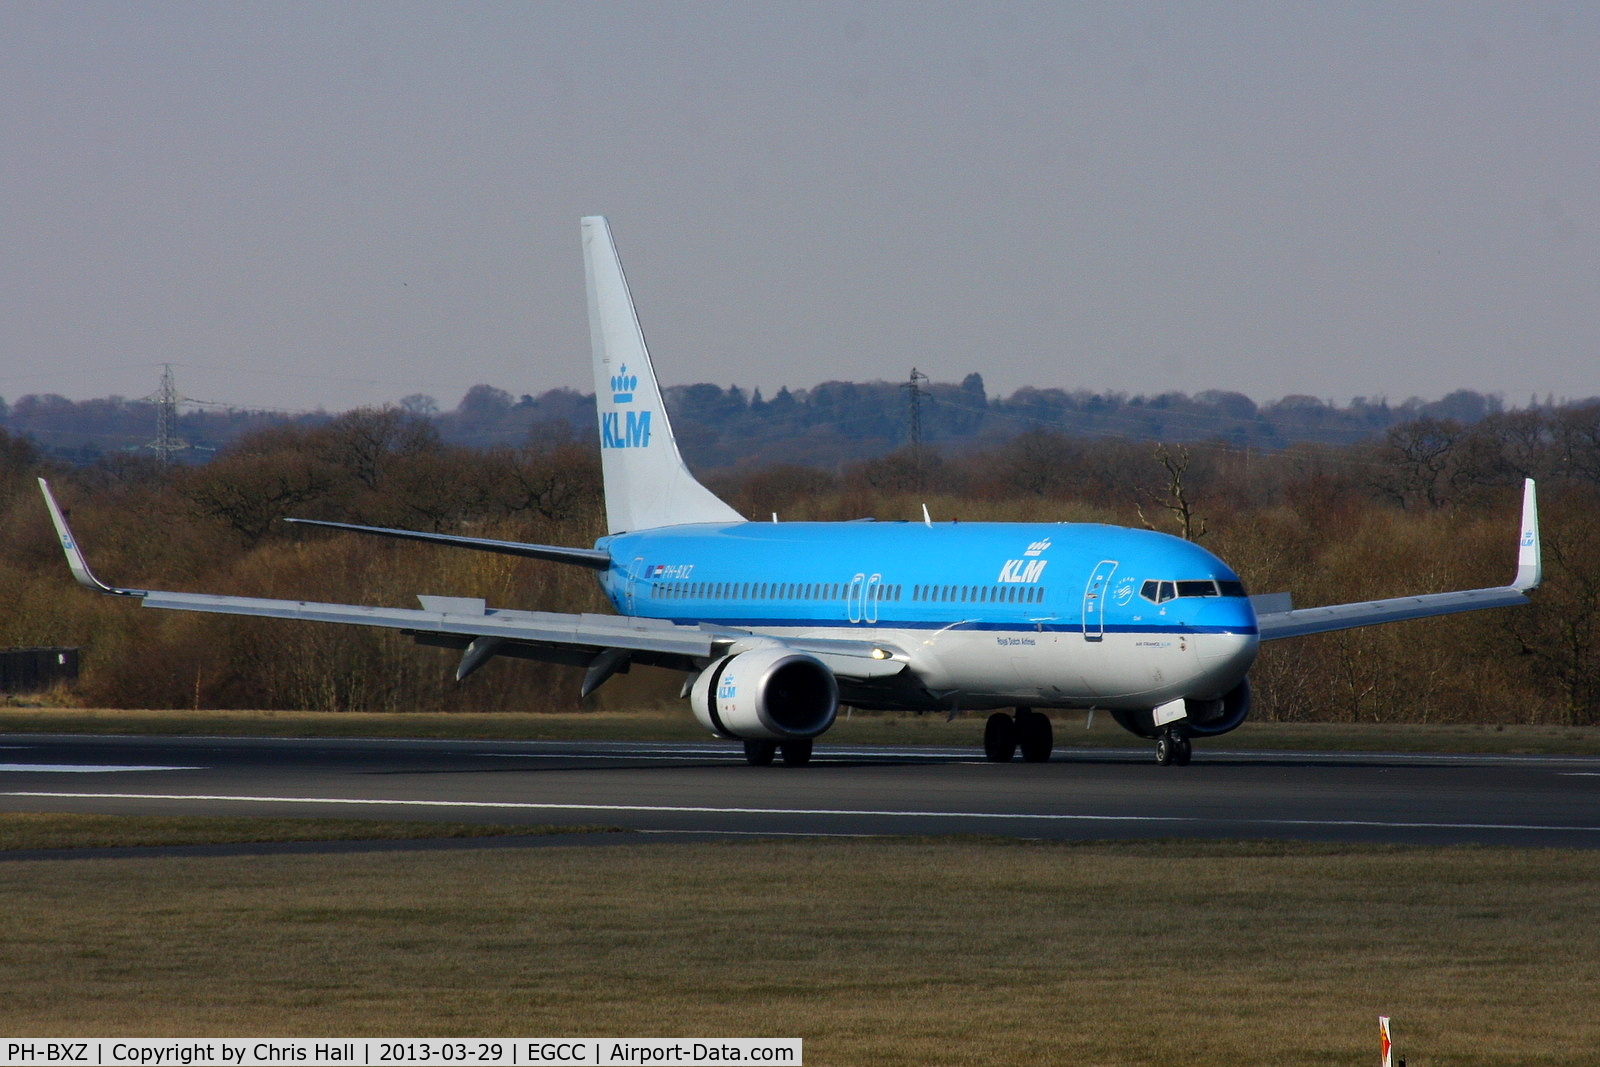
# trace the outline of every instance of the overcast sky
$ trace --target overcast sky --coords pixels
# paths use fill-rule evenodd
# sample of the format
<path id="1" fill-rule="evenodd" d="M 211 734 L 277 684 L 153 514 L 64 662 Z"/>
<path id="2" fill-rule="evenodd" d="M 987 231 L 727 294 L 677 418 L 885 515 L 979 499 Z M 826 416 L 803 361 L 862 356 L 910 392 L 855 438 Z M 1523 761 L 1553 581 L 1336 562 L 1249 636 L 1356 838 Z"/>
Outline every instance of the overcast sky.
<path id="1" fill-rule="evenodd" d="M 567 385 L 591 391 L 578 217 L 608 214 L 663 382 L 808 387 L 826 379 L 903 379 L 913 364 L 940 381 L 980 370 L 993 395 L 1025 384 L 1146 393 L 1232 389 L 1255 397 L 1436 397 L 1463 387 L 1504 397 L 1600 395 L 1600 8 L 1592 4 L 1130 4 L 1000 3 L 414 4 L 8 3 L 0 6 L 0 395 L 144 396 L 170 361 L 186 395 L 241 405 L 334 410 L 426 392 L 450 408 L 478 381 L 521 394 Z"/>

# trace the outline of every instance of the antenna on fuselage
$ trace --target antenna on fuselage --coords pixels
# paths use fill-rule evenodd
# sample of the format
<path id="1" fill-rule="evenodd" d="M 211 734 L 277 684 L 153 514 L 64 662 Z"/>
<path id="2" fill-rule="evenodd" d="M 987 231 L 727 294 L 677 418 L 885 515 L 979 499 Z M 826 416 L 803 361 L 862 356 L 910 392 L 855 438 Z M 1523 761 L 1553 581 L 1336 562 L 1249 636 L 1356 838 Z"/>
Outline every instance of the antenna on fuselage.
<path id="1" fill-rule="evenodd" d="M 925 526 L 931 528 L 931 517 L 927 506 L 924 502 L 921 506 L 924 519 Z"/>
<path id="2" fill-rule="evenodd" d="M 772 523 L 777 524 L 779 521 L 777 512 L 772 512 Z"/>

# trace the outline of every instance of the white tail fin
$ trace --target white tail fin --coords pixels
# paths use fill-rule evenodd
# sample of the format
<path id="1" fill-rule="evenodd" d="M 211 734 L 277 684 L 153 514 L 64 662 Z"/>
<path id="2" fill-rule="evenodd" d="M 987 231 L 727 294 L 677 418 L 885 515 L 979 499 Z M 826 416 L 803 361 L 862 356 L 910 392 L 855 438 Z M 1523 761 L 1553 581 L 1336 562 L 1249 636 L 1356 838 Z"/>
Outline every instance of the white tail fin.
<path id="1" fill-rule="evenodd" d="M 605 217 L 593 216 L 581 220 L 608 526 L 610 533 L 694 523 L 741 522 L 744 518 L 700 484 L 686 468 L 677 447 L 617 253 Z"/>

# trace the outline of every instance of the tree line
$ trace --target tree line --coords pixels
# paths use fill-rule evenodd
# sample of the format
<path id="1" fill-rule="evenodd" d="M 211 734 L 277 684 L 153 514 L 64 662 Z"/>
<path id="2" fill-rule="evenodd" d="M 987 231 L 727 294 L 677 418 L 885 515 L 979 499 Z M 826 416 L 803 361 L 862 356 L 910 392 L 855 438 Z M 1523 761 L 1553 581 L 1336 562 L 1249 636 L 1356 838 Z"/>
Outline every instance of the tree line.
<path id="1" fill-rule="evenodd" d="M 1507 411 L 1500 398 L 1462 389 L 1433 401 L 1357 397 L 1345 406 L 1308 396 L 1290 396 L 1260 404 L 1237 392 L 1210 390 L 1192 395 L 1176 392 L 1147 395 L 1024 387 L 1007 396 L 989 395 L 980 374 L 970 373 L 958 383 L 942 382 L 825 382 L 809 389 L 780 389 L 768 398 L 758 389 L 700 383 L 666 388 L 664 397 L 686 459 L 697 468 L 794 462 L 824 467 L 879 457 L 907 444 L 923 444 L 952 452 L 989 450 L 1033 430 L 1078 437 L 1117 437 L 1174 443 L 1220 441 L 1240 450 L 1275 451 L 1296 443 L 1351 445 L 1418 419 L 1450 420 L 1466 426 Z M 0 401 L 0 427 L 32 439 L 48 457 L 83 465 L 116 453 L 149 454 L 155 442 L 158 411 L 154 399 L 113 397 L 78 402 L 50 393 Z M 565 388 L 517 396 L 484 383 L 470 388 L 452 410 L 428 395 L 403 397 L 397 408 L 432 423 L 444 442 L 478 448 L 520 445 L 529 435 L 564 425 L 579 439 L 596 440 L 594 395 Z M 238 439 L 271 425 L 320 426 L 339 417 L 325 412 L 286 413 L 207 405 L 178 411 L 173 429 L 181 445 L 176 460 L 189 465 L 205 462 Z M 1530 398 L 1527 410 L 1549 412 L 1587 405 Z M 911 432 L 913 406 L 919 430 Z"/>
<path id="2" fill-rule="evenodd" d="M 1546 578 L 1532 605 L 1267 644 L 1253 673 L 1261 719 L 1592 724 L 1600 720 L 1600 404 L 1486 413 L 1472 422 L 1426 414 L 1391 426 L 1379 438 L 1348 445 L 1302 443 L 1264 453 L 1223 440 L 1160 443 L 1032 428 L 985 447 L 953 449 L 930 443 L 830 465 L 746 462 L 700 472 L 712 489 L 749 517 L 786 520 L 919 519 L 925 504 L 936 519 L 1105 522 L 1153 527 L 1201 541 L 1237 569 L 1252 593 L 1290 591 L 1301 606 L 1506 583 L 1512 574 L 1521 479 L 1539 478 Z M 203 464 L 163 466 L 152 458 L 115 452 L 75 466 L 45 455 L 28 438 L 0 430 L 1 642 L 12 645 L 82 646 L 83 674 L 73 698 L 89 706 L 302 708 L 336 710 L 550 710 L 672 700 L 681 679 L 645 668 L 613 681 L 580 706 L 574 668 L 500 659 L 457 685 L 452 653 L 414 646 L 402 635 L 350 627 L 152 611 L 76 588 L 59 554 L 33 478 L 50 477 L 99 575 L 125 586 L 415 607 L 415 594 L 480 595 L 496 606 L 564 611 L 607 611 L 590 572 L 551 564 L 316 531 L 281 523 L 291 516 L 587 546 L 604 530 L 598 450 L 563 424 L 541 424 L 515 444 L 470 445 L 446 440 L 434 418 L 408 407 L 355 410 L 314 423 L 265 424 L 240 435 Z"/>

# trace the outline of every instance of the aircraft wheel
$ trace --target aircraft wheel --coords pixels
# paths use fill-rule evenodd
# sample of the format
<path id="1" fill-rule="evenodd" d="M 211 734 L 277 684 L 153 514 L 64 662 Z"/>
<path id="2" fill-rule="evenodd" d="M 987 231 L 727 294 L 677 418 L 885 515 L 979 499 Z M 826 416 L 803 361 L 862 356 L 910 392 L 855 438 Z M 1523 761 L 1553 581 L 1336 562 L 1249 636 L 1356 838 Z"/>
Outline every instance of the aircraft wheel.
<path id="1" fill-rule="evenodd" d="M 1016 730 L 1020 749 L 1025 762 L 1048 762 L 1053 746 L 1053 731 L 1049 716 L 1029 711 L 1025 716 L 1019 711 L 1016 720 Z"/>
<path id="2" fill-rule="evenodd" d="M 1155 751 L 1155 757 L 1158 765 L 1165 766 L 1172 764 L 1176 756 L 1177 743 L 1170 733 L 1164 733 L 1156 740 Z"/>
<path id="3" fill-rule="evenodd" d="M 781 744 L 783 763 L 787 766 L 804 766 L 810 762 L 813 751 L 813 742 L 810 738 L 805 740 L 787 741 Z"/>
<path id="4" fill-rule="evenodd" d="M 1186 766 L 1190 764 L 1192 757 L 1192 745 L 1190 739 L 1184 737 L 1176 738 L 1176 749 L 1174 753 L 1174 763 L 1180 766 Z"/>
<path id="5" fill-rule="evenodd" d="M 1012 716 L 1003 712 L 994 712 L 987 720 L 984 733 L 984 748 L 986 759 L 992 762 L 1008 762 L 1013 759 L 1017 746 L 1017 725 Z"/>
<path id="6" fill-rule="evenodd" d="M 755 740 L 745 740 L 744 745 L 745 758 L 751 766 L 768 766 L 773 762 L 777 749 L 776 742 Z"/>

